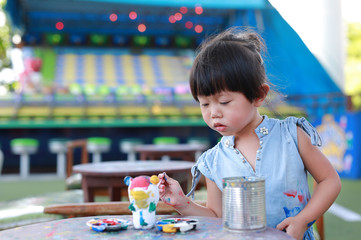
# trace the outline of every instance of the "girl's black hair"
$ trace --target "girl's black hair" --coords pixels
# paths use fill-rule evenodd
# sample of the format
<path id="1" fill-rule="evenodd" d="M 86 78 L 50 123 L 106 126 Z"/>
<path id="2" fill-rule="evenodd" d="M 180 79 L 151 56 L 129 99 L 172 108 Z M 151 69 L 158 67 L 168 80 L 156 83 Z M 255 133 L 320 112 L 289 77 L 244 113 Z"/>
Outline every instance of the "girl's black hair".
<path id="1" fill-rule="evenodd" d="M 250 102 L 261 96 L 261 84 L 268 82 L 263 63 L 261 52 L 265 46 L 262 39 L 254 32 L 250 30 L 243 30 L 237 27 L 233 27 L 215 36 L 210 38 L 201 44 L 191 70 L 190 77 L 190 88 L 194 99 L 198 102 L 198 96 L 208 96 L 216 94 L 222 91 L 242 92 Z"/>

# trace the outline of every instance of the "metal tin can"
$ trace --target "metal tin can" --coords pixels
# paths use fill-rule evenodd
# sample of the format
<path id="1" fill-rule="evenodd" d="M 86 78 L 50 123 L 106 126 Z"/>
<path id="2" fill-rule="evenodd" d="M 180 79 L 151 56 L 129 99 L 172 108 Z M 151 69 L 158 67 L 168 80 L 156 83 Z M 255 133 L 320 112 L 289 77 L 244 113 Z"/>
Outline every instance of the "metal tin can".
<path id="1" fill-rule="evenodd" d="M 255 177 L 251 176 L 249 177 L 231 177 L 223 179 L 222 208 L 223 226 L 226 231 L 258 231 L 266 229 L 265 186 L 265 179 L 262 177 Z"/>

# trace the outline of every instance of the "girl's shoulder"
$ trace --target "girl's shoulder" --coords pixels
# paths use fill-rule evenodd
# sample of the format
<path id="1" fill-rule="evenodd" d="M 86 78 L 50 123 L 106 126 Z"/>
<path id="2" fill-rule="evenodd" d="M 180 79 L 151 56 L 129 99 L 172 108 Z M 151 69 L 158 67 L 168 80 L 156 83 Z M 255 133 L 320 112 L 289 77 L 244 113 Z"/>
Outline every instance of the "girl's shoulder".
<path id="1" fill-rule="evenodd" d="M 222 140 L 220 140 L 216 145 L 209 149 L 204 152 L 203 153 L 200 157 L 199 156 L 198 162 L 202 162 L 211 161 L 213 159 L 220 147 L 221 143 Z"/>
<path id="2" fill-rule="evenodd" d="M 296 126 L 298 122 L 301 118 L 299 118 L 292 116 L 287 117 L 283 119 L 269 118 L 266 116 L 264 117 L 265 121 L 269 122 L 269 124 L 277 124 L 283 127 L 291 127 Z"/>
<path id="3" fill-rule="evenodd" d="M 202 153 L 202 155 L 198 158 L 197 165 L 213 166 L 215 160 L 226 153 L 225 148 L 227 148 L 232 145 L 233 145 L 234 139 L 234 137 L 232 136 L 223 136 L 217 143 L 216 145 Z"/>
<path id="4" fill-rule="evenodd" d="M 264 130 L 264 128 L 271 132 L 287 132 L 291 134 L 293 136 L 297 136 L 297 123 L 299 119 L 295 117 L 288 117 L 284 119 L 281 119 L 269 118 L 266 116 L 264 116 L 264 120 L 256 130 L 256 132 L 261 131 L 262 131 L 262 127 Z"/>
<path id="5" fill-rule="evenodd" d="M 314 145 L 321 146 L 322 144 L 321 138 L 316 129 L 310 122 L 303 117 L 299 118 L 297 117 L 291 116 L 281 120 L 279 119 L 268 119 L 271 121 L 276 125 L 280 126 L 281 131 L 288 131 L 297 142 L 297 129 L 298 127 L 302 129 L 304 131 L 310 136 L 312 144 Z"/>
<path id="6" fill-rule="evenodd" d="M 313 128 L 313 126 L 303 117 L 300 118 L 292 116 L 287 117 L 283 119 L 281 119 L 269 118 L 265 116 L 265 120 L 266 124 L 272 128 L 272 127 L 277 126 L 282 129 L 286 129 L 295 131 L 296 128 L 297 130 L 297 126 L 303 128 L 301 129 L 305 129 L 311 127 Z"/>

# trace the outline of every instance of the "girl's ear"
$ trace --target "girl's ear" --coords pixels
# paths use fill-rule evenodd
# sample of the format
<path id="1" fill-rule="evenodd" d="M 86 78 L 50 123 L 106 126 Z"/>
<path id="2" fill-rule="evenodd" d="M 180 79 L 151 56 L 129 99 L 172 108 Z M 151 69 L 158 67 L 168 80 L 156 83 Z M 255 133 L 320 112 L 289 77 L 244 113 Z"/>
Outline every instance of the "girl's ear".
<path id="1" fill-rule="evenodd" d="M 260 97 L 255 99 L 255 101 L 254 102 L 256 107 L 260 107 L 267 96 L 270 89 L 269 85 L 265 83 L 263 84 L 262 84 L 259 90 L 260 92 Z"/>

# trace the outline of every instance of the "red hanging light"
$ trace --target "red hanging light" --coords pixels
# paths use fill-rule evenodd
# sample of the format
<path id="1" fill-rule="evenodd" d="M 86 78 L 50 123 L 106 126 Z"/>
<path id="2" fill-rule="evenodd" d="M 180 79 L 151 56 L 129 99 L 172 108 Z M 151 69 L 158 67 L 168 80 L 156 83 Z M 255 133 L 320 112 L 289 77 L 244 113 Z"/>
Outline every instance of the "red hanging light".
<path id="1" fill-rule="evenodd" d="M 129 14 L 129 17 L 131 20 L 135 20 L 137 17 L 137 13 L 135 11 L 131 11 Z"/>
<path id="2" fill-rule="evenodd" d="M 174 14 L 173 16 L 172 14 L 169 18 L 169 22 L 171 23 L 175 23 L 176 21 Z"/>
<path id="3" fill-rule="evenodd" d="M 64 26 L 63 22 L 59 21 L 60 22 L 57 22 L 55 27 L 56 27 L 57 30 L 61 30 L 65 27 Z"/>
<path id="4" fill-rule="evenodd" d="M 191 21 L 187 21 L 185 24 L 185 26 L 187 29 L 191 29 L 193 27 L 193 23 Z"/>
<path id="5" fill-rule="evenodd" d="M 183 14 L 186 14 L 188 12 L 188 8 L 184 6 L 180 8 L 180 12 Z"/>
<path id="6" fill-rule="evenodd" d="M 180 21 L 182 18 L 183 17 L 182 14 L 177 12 L 177 13 L 174 14 L 174 18 L 178 21 Z"/>
<path id="7" fill-rule="evenodd" d="M 202 6 L 199 5 L 195 7 L 195 13 L 199 15 L 201 15 L 203 13 L 203 9 Z"/>
<path id="8" fill-rule="evenodd" d="M 109 18 L 111 22 L 113 22 L 117 21 L 118 17 L 117 14 L 113 13 L 111 14 L 110 14 Z"/>
<path id="9" fill-rule="evenodd" d="M 145 32 L 146 30 L 146 25 L 144 24 L 139 24 L 138 27 L 138 31 L 141 32 Z"/>
<path id="10" fill-rule="evenodd" d="M 202 25 L 196 25 L 195 28 L 195 32 L 199 33 L 203 32 L 203 28 Z"/>

